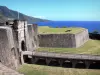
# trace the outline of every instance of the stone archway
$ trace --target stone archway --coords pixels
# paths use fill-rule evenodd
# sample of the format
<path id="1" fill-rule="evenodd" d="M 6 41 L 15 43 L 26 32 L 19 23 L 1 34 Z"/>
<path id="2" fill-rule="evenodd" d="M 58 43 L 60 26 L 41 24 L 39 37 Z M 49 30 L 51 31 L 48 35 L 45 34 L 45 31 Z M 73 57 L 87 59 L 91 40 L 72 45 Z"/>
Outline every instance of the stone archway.
<path id="1" fill-rule="evenodd" d="M 22 51 L 26 51 L 26 45 L 24 41 L 22 41 L 21 44 L 21 49 Z"/>

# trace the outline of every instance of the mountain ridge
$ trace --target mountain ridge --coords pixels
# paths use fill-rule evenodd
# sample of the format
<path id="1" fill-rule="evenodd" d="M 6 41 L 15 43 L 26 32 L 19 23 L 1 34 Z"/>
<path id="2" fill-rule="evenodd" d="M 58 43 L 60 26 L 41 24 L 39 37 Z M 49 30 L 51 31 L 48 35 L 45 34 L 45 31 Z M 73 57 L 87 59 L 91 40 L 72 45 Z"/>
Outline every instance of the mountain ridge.
<path id="1" fill-rule="evenodd" d="M 18 11 L 12 10 L 5 6 L 0 6 L 0 22 L 4 22 L 8 20 L 9 19 L 18 19 Z M 39 22 L 50 21 L 48 20 L 43 19 L 32 17 L 33 16 L 28 16 L 24 14 L 19 12 L 19 20 L 25 20 L 29 23 Z"/>

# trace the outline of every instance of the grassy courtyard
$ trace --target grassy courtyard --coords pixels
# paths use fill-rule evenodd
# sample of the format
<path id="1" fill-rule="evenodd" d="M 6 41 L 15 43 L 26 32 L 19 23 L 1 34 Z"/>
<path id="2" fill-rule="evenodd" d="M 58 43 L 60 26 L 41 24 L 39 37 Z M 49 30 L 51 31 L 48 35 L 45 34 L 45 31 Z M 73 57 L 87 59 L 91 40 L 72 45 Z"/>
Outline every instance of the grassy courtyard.
<path id="1" fill-rule="evenodd" d="M 24 74 L 25 75 L 100 75 L 100 71 L 98 70 L 88 69 L 84 69 L 68 68 L 57 67 L 45 66 L 41 65 L 29 64 L 25 64 L 21 66 L 18 70 L 19 72 Z M 69 53 L 82 54 L 89 54 L 100 55 L 100 41 L 98 40 L 91 40 L 91 39 L 82 46 L 78 48 L 52 48 L 42 47 L 38 48 L 37 52 L 38 51 L 51 52 Z M 54 33 L 76 33 L 82 30 L 83 29 L 77 28 L 79 29 L 75 28 L 50 28 L 47 26 L 42 26 L 44 27 L 39 27 L 39 31 L 40 35 L 41 33 L 45 34 Z M 69 32 L 64 32 L 67 30 L 72 30 Z"/>
<path id="2" fill-rule="evenodd" d="M 19 72 L 24 74 L 25 75 L 100 75 L 100 70 L 87 69 L 83 69 L 69 68 L 56 67 L 46 66 L 41 65 L 29 64 L 25 64 L 21 66 L 18 70 Z M 82 54 L 89 54 L 100 55 L 100 40 L 91 40 L 91 39 L 82 46 L 78 48 L 54 48 L 42 47 L 38 48 L 37 52 L 38 51 L 51 52 L 69 53 Z M 41 33 L 45 34 L 54 33 L 76 33 L 82 30 L 83 29 L 71 28 L 50 28 L 47 26 L 42 26 L 44 27 L 39 27 L 39 31 L 40 35 Z M 69 32 L 64 32 L 67 30 L 72 30 Z"/>
<path id="3" fill-rule="evenodd" d="M 57 34 L 62 33 L 66 34 L 69 33 L 74 34 L 80 32 L 84 30 L 84 28 L 78 28 L 74 27 L 66 28 L 51 28 L 47 26 L 39 26 L 38 29 L 39 34 Z"/>
<path id="4" fill-rule="evenodd" d="M 28 64 L 25 64 L 21 66 L 18 71 L 21 73 L 23 73 L 25 75 L 100 75 L 100 70 L 94 70 L 90 69 L 92 70 L 86 69 L 76 69 L 72 68 L 74 69 L 70 68 L 66 68 L 56 67 L 44 66 L 40 65 L 36 65 L 30 64 L 32 65 Z"/>
<path id="5" fill-rule="evenodd" d="M 82 46 L 78 48 L 54 48 L 40 47 L 37 51 L 53 52 L 57 52 L 64 53 L 70 53 L 83 54 L 95 54 L 95 55 L 99 54 L 100 56 L 100 40 L 91 40 L 91 39 Z"/>

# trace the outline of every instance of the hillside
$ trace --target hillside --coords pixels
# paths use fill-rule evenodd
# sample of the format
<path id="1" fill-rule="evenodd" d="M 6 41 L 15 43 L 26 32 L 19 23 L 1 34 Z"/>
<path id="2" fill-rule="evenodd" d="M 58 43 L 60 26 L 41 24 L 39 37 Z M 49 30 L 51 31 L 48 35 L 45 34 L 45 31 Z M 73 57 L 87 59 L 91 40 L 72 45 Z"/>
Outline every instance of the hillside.
<path id="1" fill-rule="evenodd" d="M 8 19 L 0 13 L 0 21 L 1 23 L 6 21 Z"/>
<path id="2" fill-rule="evenodd" d="M 3 22 L 7 20 L 8 18 L 13 19 L 17 19 L 18 17 L 18 12 L 10 9 L 5 6 L 0 6 L 0 22 Z M 29 24 L 30 23 L 37 22 L 42 22 L 47 21 L 47 20 L 36 18 L 30 16 L 24 15 L 26 14 L 19 13 L 19 19 L 22 20 L 27 20 Z"/>

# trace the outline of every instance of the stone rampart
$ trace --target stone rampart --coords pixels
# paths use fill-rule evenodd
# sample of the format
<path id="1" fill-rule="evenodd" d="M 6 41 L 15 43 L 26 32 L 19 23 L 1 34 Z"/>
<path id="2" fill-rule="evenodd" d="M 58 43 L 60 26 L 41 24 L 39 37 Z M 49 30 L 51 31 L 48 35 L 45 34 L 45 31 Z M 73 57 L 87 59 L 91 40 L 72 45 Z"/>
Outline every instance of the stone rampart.
<path id="1" fill-rule="evenodd" d="M 33 39 L 34 37 L 34 41 L 36 45 L 36 49 L 37 48 L 39 47 L 39 43 L 38 34 L 38 25 L 37 24 L 33 24 L 34 35 Z"/>
<path id="2" fill-rule="evenodd" d="M 86 42 L 89 40 L 89 36 L 88 31 L 87 29 L 83 29 L 85 30 L 76 34 L 75 35 L 76 47 L 80 47 L 81 46 Z"/>
<path id="3" fill-rule="evenodd" d="M 29 46 L 29 50 L 35 50 L 38 46 L 39 42 L 38 44 L 38 34 L 37 27 L 38 29 L 37 25 L 32 24 L 34 25 L 30 24 L 28 26 L 29 39 L 30 45 Z"/>
<path id="4" fill-rule="evenodd" d="M 1 63 L 2 63 L 7 66 L 11 68 L 16 69 L 18 66 L 18 60 L 16 55 L 18 54 L 16 53 L 17 51 L 16 47 L 15 47 L 13 35 L 12 30 L 11 28 L 6 26 L 4 27 L 5 26 L 0 26 L 0 59 Z"/>
<path id="5" fill-rule="evenodd" d="M 69 33 L 65 34 L 39 34 L 39 46 L 42 47 L 59 47 L 72 48 L 80 47 L 82 45 L 89 39 L 88 31 L 89 30 L 85 29 L 84 30 L 78 33 L 74 34 L 67 34 Z"/>

